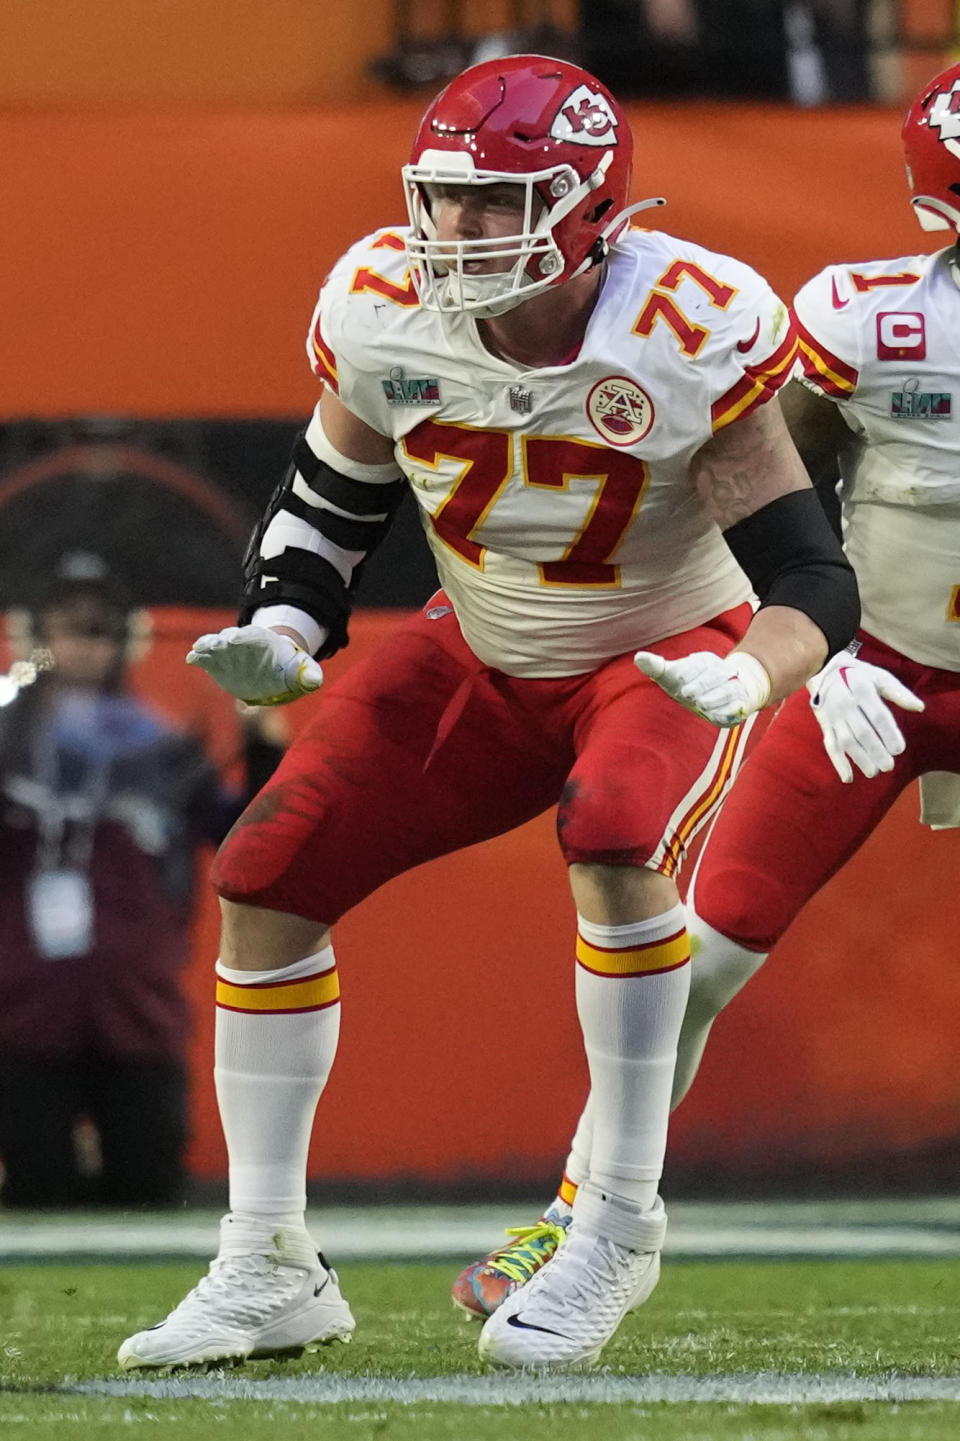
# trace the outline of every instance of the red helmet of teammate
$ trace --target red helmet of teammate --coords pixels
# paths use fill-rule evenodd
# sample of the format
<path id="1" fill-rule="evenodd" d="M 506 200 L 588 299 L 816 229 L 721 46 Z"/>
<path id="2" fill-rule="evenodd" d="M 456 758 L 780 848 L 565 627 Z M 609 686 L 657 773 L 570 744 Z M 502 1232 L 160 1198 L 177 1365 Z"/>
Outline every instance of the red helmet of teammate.
<path id="1" fill-rule="evenodd" d="M 402 170 L 411 227 L 406 249 L 421 302 L 426 308 L 449 312 L 469 311 L 481 316 L 501 314 L 549 286 L 561 283 L 598 263 L 627 222 L 633 142 L 627 120 L 610 92 L 589 73 L 565 61 L 534 55 L 515 55 L 477 64 L 452 81 L 429 107 L 417 131 L 410 162 Z M 438 242 L 430 211 L 429 187 L 504 184 L 523 186 L 523 222 L 516 236 Z M 500 262 L 499 274 L 477 274 L 477 260 Z"/>
<path id="2" fill-rule="evenodd" d="M 960 228 L 960 64 L 951 67 L 929 82 L 906 115 L 902 132 L 908 179 L 912 194 L 912 202 L 921 225 L 927 230 Z"/>

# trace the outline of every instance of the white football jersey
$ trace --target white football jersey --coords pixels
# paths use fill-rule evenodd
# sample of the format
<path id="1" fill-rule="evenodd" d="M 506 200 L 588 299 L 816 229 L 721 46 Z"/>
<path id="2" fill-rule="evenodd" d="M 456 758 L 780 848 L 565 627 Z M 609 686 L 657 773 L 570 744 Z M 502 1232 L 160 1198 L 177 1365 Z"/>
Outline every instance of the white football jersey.
<path id="1" fill-rule="evenodd" d="M 325 281 L 307 344 L 314 369 L 356 416 L 395 441 L 395 455 L 414 492 L 440 577 L 471 648 L 482 661 L 513 675 L 542 677 L 584 673 L 610 658 L 695 626 L 750 597 L 750 586 L 690 483 L 690 460 L 715 431 L 771 398 L 793 369 L 796 342 L 785 306 L 750 267 L 665 234 L 633 230 L 614 248 L 581 348 L 565 364 L 530 370 L 487 351 L 472 315 L 438 315 L 420 308 L 406 266 L 402 231 L 379 231 L 351 249 Z"/>
<path id="2" fill-rule="evenodd" d="M 794 306 L 805 383 L 837 402 L 852 432 L 841 458 L 844 540 L 860 586 L 864 629 L 917 662 L 960 671 L 960 288 L 951 248 L 935 254 L 828 267 L 799 290 Z"/>

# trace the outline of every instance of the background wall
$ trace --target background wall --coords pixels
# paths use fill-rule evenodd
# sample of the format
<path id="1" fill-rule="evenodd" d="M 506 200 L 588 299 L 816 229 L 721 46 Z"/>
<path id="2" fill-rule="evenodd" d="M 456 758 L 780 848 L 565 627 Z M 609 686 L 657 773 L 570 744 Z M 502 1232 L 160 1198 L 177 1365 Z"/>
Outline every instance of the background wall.
<path id="1" fill-rule="evenodd" d="M 429 82 L 442 72 L 443 54 L 473 38 L 502 37 L 524 27 L 533 42 L 519 47 L 552 54 L 572 44 L 579 16 L 593 23 L 597 9 L 582 0 L 419 0 L 415 6 L 399 0 L 367 0 L 360 13 L 352 0 L 237 0 L 226 7 L 218 0 L 28 0 L 6 0 L 0 11 L 0 107 L 154 105 L 201 109 L 211 106 L 294 107 L 350 103 L 375 97 L 380 89 L 371 70 L 391 70 L 401 29 L 414 59 L 401 71 Z M 957 0 L 866 0 L 875 55 L 871 66 L 878 95 L 911 94 L 936 67 L 946 34 L 957 21 Z M 621 30 L 621 50 L 629 47 L 630 0 L 609 9 L 610 23 Z M 766 0 L 773 12 L 779 0 Z"/>
<path id="2" fill-rule="evenodd" d="M 302 347 L 318 284 L 343 248 L 371 227 L 403 218 L 398 173 L 425 99 L 371 99 L 362 65 L 387 32 L 386 5 L 369 3 L 358 26 L 355 8 L 328 0 L 318 32 L 315 6 L 291 0 L 213 8 L 187 1 L 131 7 L 120 0 L 87 0 L 81 38 L 62 22 L 77 7 L 50 0 L 14 0 L 0 11 L 0 174 L 1 311 L 7 364 L 0 369 L 2 418 L 78 414 L 294 416 L 309 412 L 316 394 Z M 397 880 L 343 922 L 338 945 L 345 997 L 342 1054 L 322 1110 L 313 1170 L 340 1181 L 461 1185 L 546 1185 L 562 1158 L 586 1085 L 571 995 L 573 913 L 548 816 L 514 835 Z M 669 1163 L 675 1182 L 715 1189 L 732 1176 L 762 1183 L 787 1172 L 811 1182 L 837 1175 L 922 1177 L 959 1164 L 960 1075 L 956 1067 L 955 877 L 960 836 L 920 831 L 912 792 L 854 862 L 797 921 L 771 963 L 720 1023 L 699 1083 L 675 1122 Z M 635 195 L 666 194 L 665 228 L 754 263 L 785 296 L 825 262 L 930 249 L 906 205 L 896 111 L 878 108 L 815 111 L 669 104 L 630 106 L 639 147 Z M 225 757 L 234 742 L 229 702 L 181 662 L 188 640 L 227 615 L 158 611 L 156 643 L 137 680 L 146 693 L 211 736 Z M 209 1078 L 216 920 L 209 894 L 197 919 L 195 961 L 188 983 L 196 1008 L 193 1170 L 204 1179 L 225 1169 Z M 388 612 L 358 614 L 351 651 L 330 665 L 333 672 L 380 640 L 395 618 Z M 186 16 L 205 16 L 211 27 L 187 50 Z M 311 701 L 291 710 L 298 725 Z"/>
<path id="3" fill-rule="evenodd" d="M 302 347 L 317 292 L 329 266 L 352 241 L 379 224 L 402 223 L 404 212 L 398 174 L 425 101 L 413 97 L 338 110 L 295 113 L 0 112 L 0 149 L 4 203 L 0 219 L 4 258 L 0 295 L 8 363 L 0 373 L 0 410 L 6 416 L 105 411 L 145 415 L 296 414 L 311 409 L 316 391 Z M 755 264 L 785 296 L 827 261 L 909 253 L 931 245 L 914 222 L 906 200 L 897 113 L 886 109 L 802 111 L 757 106 L 630 105 L 637 141 L 635 196 L 665 194 L 662 227 Z"/>
<path id="4" fill-rule="evenodd" d="M 156 104 L 204 108 L 211 105 L 294 106 L 351 102 L 374 96 L 380 88 L 370 74 L 370 62 L 392 50 L 397 9 L 394 0 L 366 0 L 361 11 L 352 0 L 234 0 L 227 6 L 217 0 L 60 0 L 6 0 L 0 11 L 0 53 L 5 57 L 0 82 L 0 104 L 22 106 L 91 106 Z M 455 6 L 457 31 L 468 37 L 507 28 L 518 8 L 510 0 L 462 0 Z M 451 8 L 447 0 L 421 0 L 409 10 L 408 25 L 413 36 L 434 37 L 447 31 Z M 563 30 L 572 28 L 577 0 L 544 0 L 531 8 Z"/>

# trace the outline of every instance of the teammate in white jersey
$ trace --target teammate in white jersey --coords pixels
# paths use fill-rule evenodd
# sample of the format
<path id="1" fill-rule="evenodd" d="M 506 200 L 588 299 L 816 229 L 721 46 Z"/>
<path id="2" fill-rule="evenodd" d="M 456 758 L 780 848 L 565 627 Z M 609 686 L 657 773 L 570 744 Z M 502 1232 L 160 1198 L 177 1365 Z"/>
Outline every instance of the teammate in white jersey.
<path id="1" fill-rule="evenodd" d="M 689 1000 L 679 1041 L 673 1103 L 678 1104 L 694 1079 L 714 1018 L 759 967 L 801 908 L 867 839 L 905 787 L 919 777 L 923 819 L 937 827 L 960 825 L 960 250 L 956 243 L 933 254 L 828 267 L 800 289 L 793 306 L 801 353 L 802 383 L 791 383 L 783 397 L 789 427 L 813 476 L 839 464 L 844 536 L 862 597 L 862 628 L 850 649 L 837 655 L 807 688 L 788 699 L 755 748 L 721 809 L 697 867 L 686 918 L 695 943 Z M 960 64 L 932 80 L 907 114 L 903 134 L 913 206 L 924 229 L 960 229 Z M 485 1316 L 543 1266 L 559 1245 L 578 1183 L 589 1178 L 593 1099 L 581 1119 L 557 1199 L 534 1227 L 515 1228 L 515 1239 L 465 1270 L 454 1284 L 454 1297 L 465 1310 Z M 903 708 L 896 720 L 887 703 Z"/>
<path id="2" fill-rule="evenodd" d="M 855 582 L 786 432 L 774 396 L 795 362 L 795 338 L 785 307 L 747 266 L 661 234 L 629 231 L 630 129 L 614 98 L 582 69 L 546 57 L 517 56 L 477 65 L 453 82 L 427 111 L 403 175 L 411 225 L 364 239 L 335 266 L 322 291 L 308 347 L 325 390 L 247 555 L 241 626 L 198 640 L 189 658 L 247 702 L 279 703 L 320 685 L 320 661 L 345 642 L 352 584 L 405 489 L 414 491 L 444 589 L 370 661 L 352 668 L 319 699 L 316 718 L 223 846 L 213 875 L 223 906 L 216 1049 L 217 1092 L 230 1156 L 231 1208 L 211 1275 L 162 1324 L 123 1343 L 121 1364 L 150 1366 L 260 1353 L 349 1333 L 353 1318 L 304 1227 L 306 1149 L 317 1102 L 334 1057 L 339 1006 L 330 925 L 384 881 L 419 862 L 509 830 L 559 802 L 558 832 L 579 916 L 577 1002 L 600 1117 L 562 1264 L 524 1298 L 523 1315 L 496 1317 L 480 1336 L 483 1356 L 510 1366 L 589 1362 L 656 1282 L 666 1217 L 659 1195 L 676 1040 L 687 994 L 689 946 L 675 878 L 687 845 L 731 783 L 752 715 L 792 691 L 852 638 L 858 615 Z"/>

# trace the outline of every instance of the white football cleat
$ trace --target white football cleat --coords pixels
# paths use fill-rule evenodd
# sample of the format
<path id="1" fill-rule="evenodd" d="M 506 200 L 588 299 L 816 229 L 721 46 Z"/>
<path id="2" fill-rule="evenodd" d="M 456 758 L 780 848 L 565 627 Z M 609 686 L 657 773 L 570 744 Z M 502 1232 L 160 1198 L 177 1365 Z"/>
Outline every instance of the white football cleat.
<path id="1" fill-rule="evenodd" d="M 600 1203 L 600 1209 L 614 1212 L 610 1228 L 621 1238 L 629 1234 L 630 1245 L 593 1230 L 595 1207 L 574 1206 L 574 1218 L 566 1238 L 550 1262 L 505 1300 L 484 1324 L 478 1343 L 481 1359 L 501 1366 L 542 1370 L 586 1368 L 595 1364 L 624 1317 L 647 1299 L 658 1283 L 666 1217 L 660 1197 L 652 1209 L 643 1213 L 597 1191 L 591 1199 L 589 1182 L 577 1193 Z"/>
<path id="2" fill-rule="evenodd" d="M 121 1368 L 201 1366 L 211 1363 L 298 1352 L 309 1346 L 334 1341 L 349 1341 L 356 1323 L 339 1289 L 337 1274 L 315 1249 L 306 1229 L 227 1216 L 221 1221 L 221 1247 L 206 1276 L 160 1324 L 131 1336 L 121 1345 L 117 1358 Z"/>

